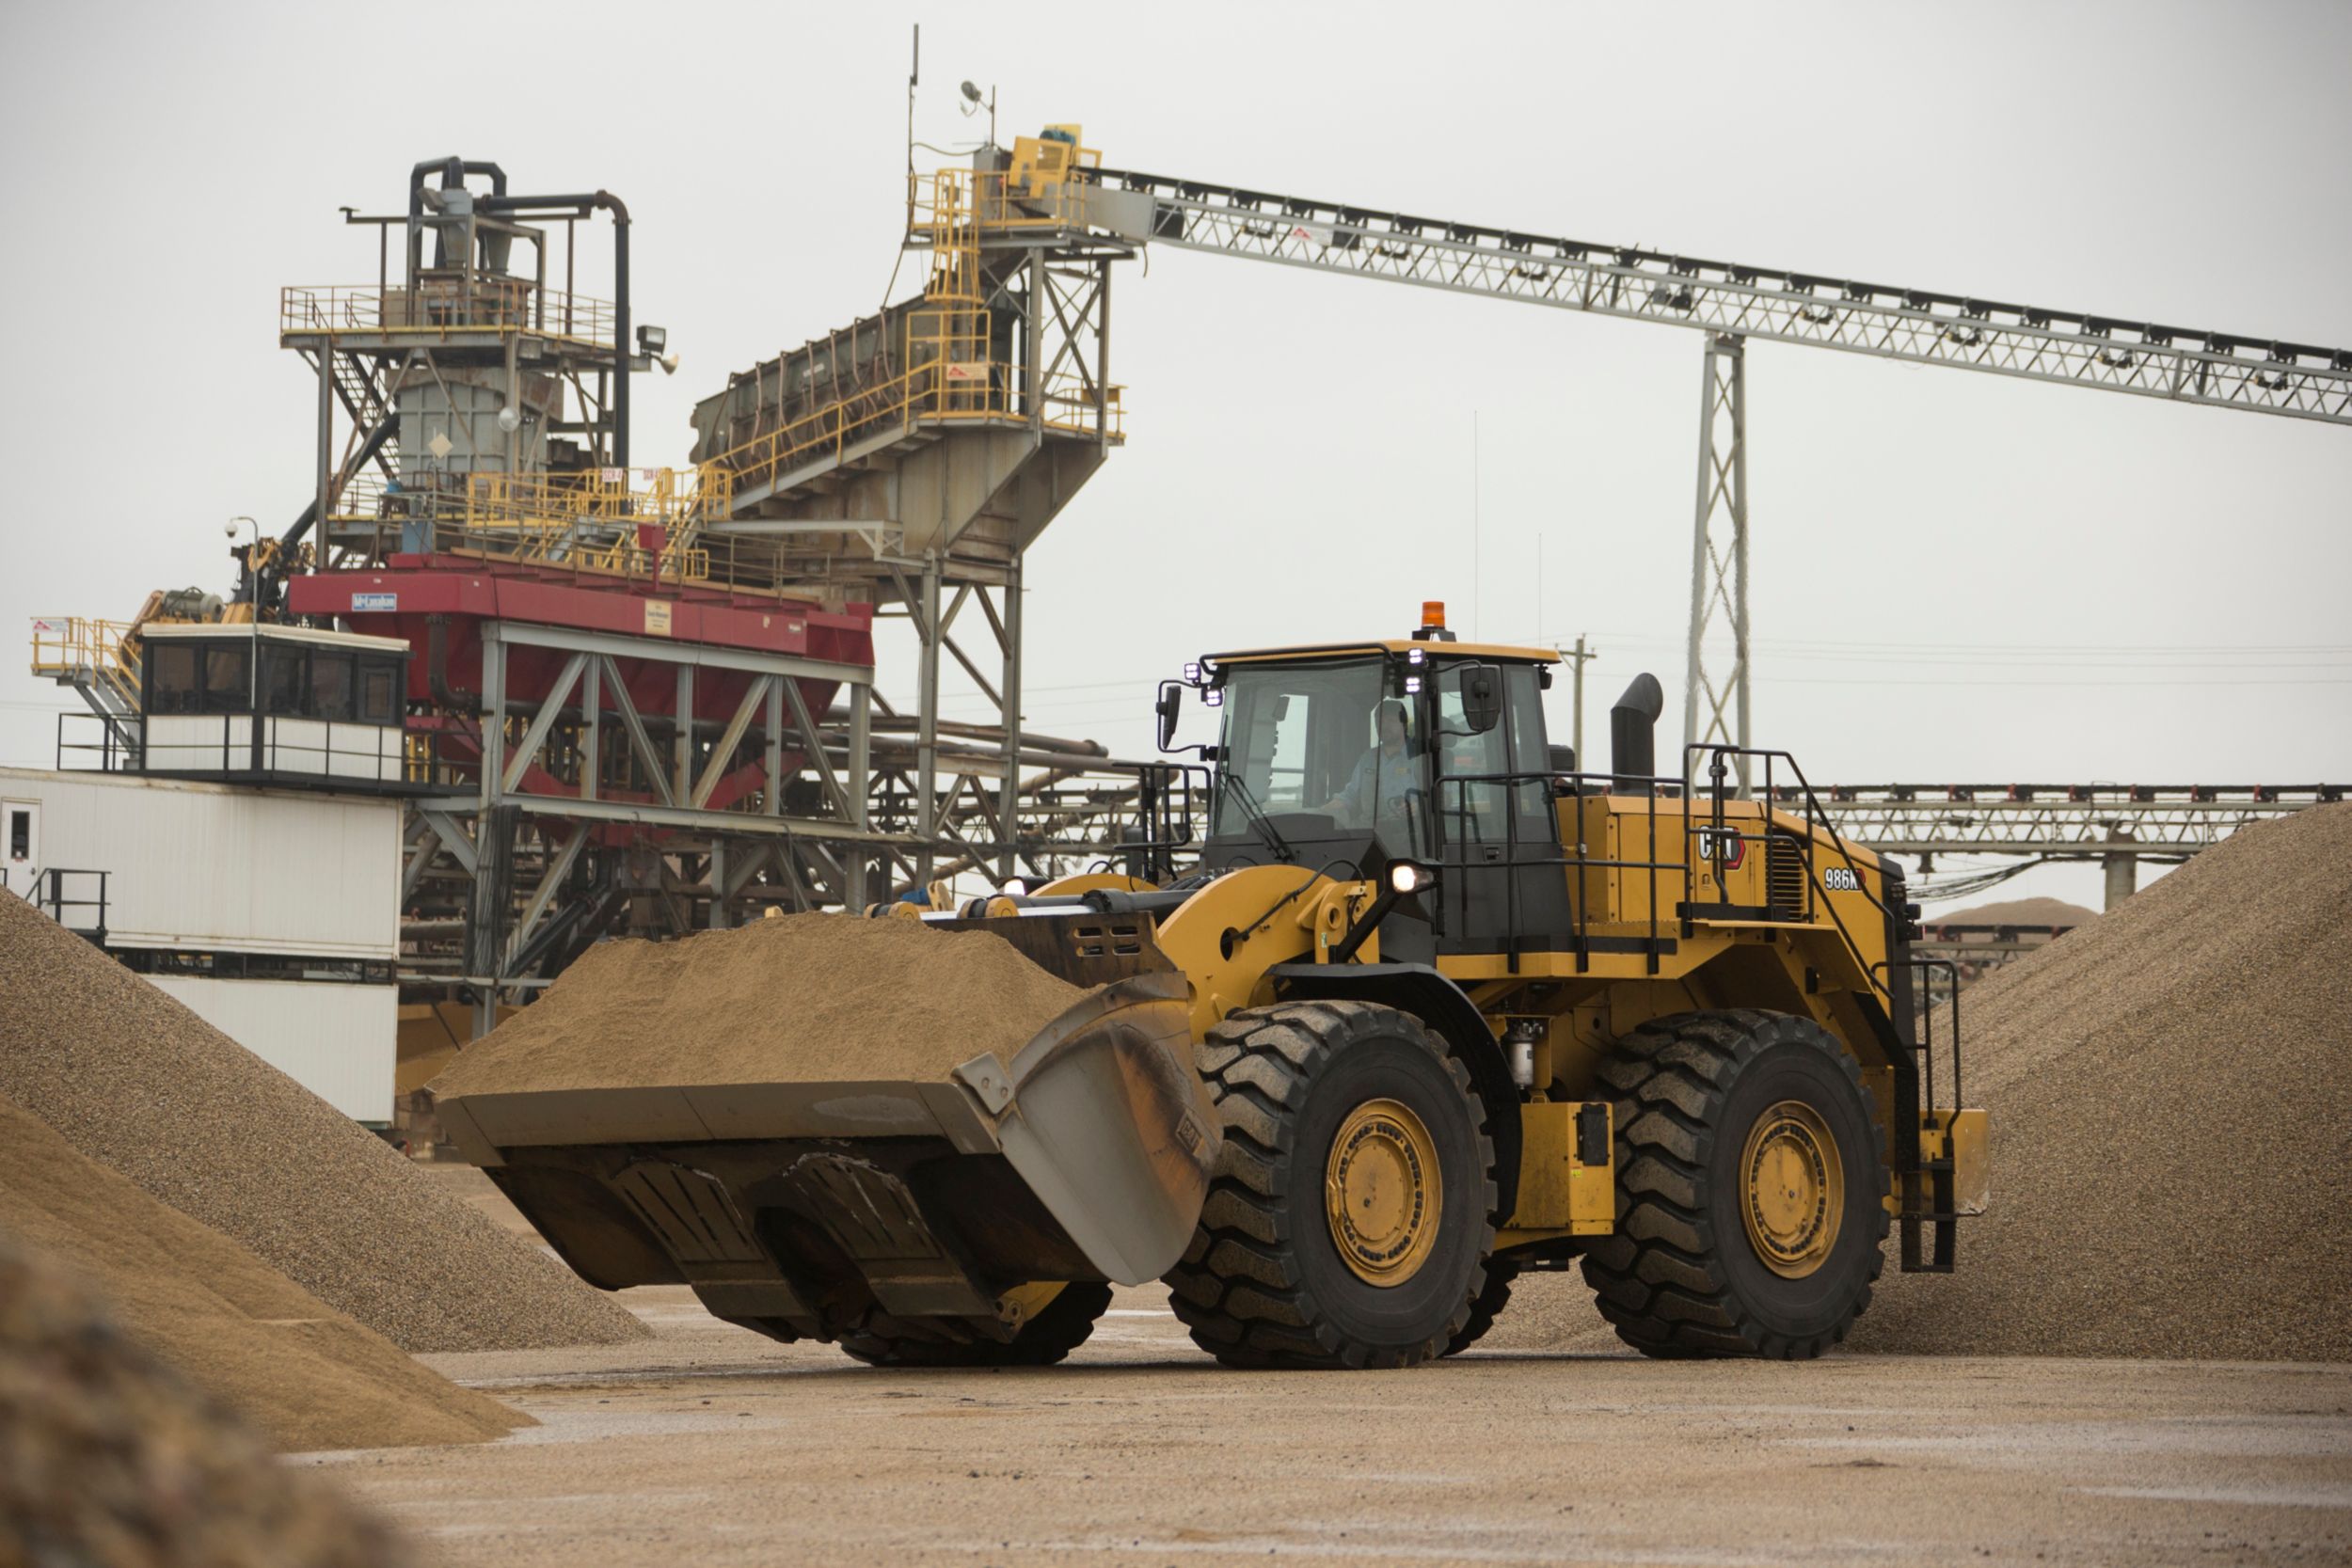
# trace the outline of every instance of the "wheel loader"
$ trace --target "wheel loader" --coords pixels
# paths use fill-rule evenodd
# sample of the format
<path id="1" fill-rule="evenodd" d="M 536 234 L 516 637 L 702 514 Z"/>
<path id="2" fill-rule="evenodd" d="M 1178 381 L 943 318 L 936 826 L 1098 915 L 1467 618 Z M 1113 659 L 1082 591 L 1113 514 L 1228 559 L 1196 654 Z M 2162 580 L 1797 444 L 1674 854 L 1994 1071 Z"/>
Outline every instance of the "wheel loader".
<path id="1" fill-rule="evenodd" d="M 602 1287 L 686 1282 L 715 1314 L 782 1338 L 820 1338 L 878 1365 L 1049 1365 L 1085 1339 L 1119 1285 L 1166 1279 L 1173 1310 L 1203 1350 L 1235 1368 L 1404 1368 L 1464 1350 L 1489 1329 L 1525 1271 L 1579 1269 L 1621 1338 L 1651 1357 L 1814 1357 L 1840 1339 L 1867 1304 L 1891 1228 L 1905 1270 L 1950 1271 L 1958 1220 L 1986 1201 L 1986 1116 L 1960 1106 L 1959 1039 L 1924 1039 L 1915 1017 L 1914 917 L 1899 867 L 1842 841 L 1787 752 L 1694 746 L 1671 776 L 1654 763 L 1660 684 L 1644 674 L 1613 708 L 1609 768 L 1588 772 L 1544 727 L 1553 650 L 1459 641 L 1433 605 L 1407 638 L 1234 652 L 1200 659 L 1155 704 L 1166 751 L 1189 691 L 1218 719 L 1218 738 L 1196 749 L 1205 820 L 1190 825 L 1197 862 L 1158 884 L 1131 863 L 936 909 L 901 901 L 865 914 L 993 932 L 1088 995 L 1008 1058 L 982 1051 L 933 1082 L 806 1080 L 778 1060 L 771 1083 L 444 1097 L 442 1122 L 580 1274 Z M 791 1008 L 796 977 L 778 973 L 746 1008 Z"/>

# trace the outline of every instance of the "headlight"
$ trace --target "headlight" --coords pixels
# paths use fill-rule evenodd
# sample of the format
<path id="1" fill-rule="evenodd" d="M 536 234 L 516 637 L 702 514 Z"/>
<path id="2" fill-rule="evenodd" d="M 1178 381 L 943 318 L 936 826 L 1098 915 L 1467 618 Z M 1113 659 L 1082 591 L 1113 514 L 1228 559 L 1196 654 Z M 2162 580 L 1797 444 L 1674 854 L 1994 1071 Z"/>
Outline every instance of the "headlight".
<path id="1" fill-rule="evenodd" d="M 1434 881 L 1434 874 L 1429 868 L 1408 862 L 1400 861 L 1392 863 L 1389 871 L 1389 879 L 1391 890 L 1400 895 L 1410 895 L 1429 885 Z"/>

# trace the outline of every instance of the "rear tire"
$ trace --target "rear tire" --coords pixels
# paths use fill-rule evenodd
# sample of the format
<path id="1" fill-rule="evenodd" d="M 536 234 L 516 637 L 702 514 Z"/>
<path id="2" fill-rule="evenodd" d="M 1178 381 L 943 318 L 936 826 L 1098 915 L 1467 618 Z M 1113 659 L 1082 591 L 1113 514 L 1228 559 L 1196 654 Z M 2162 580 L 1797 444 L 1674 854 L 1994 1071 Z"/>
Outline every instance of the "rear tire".
<path id="1" fill-rule="evenodd" d="M 1485 1286 L 1496 1195 L 1485 1114 L 1463 1068 L 1419 1020 L 1399 1010 L 1362 1002 L 1323 1000 L 1238 1011 L 1213 1028 L 1197 1049 L 1198 1064 L 1221 1117 L 1225 1137 L 1199 1227 L 1183 1260 L 1168 1275 L 1172 1308 L 1199 1344 L 1227 1365 L 1254 1368 L 1403 1368 L 1436 1359 L 1470 1320 L 1472 1300 Z"/>
<path id="2" fill-rule="evenodd" d="M 1469 1319 L 1451 1338 L 1443 1354 L 1450 1356 L 1461 1353 L 1486 1336 L 1510 1300 L 1513 1286 L 1521 1271 L 1519 1263 L 1501 1259 L 1490 1259 L 1486 1266 L 1486 1282 L 1471 1304 Z"/>
<path id="3" fill-rule="evenodd" d="M 1626 1342 L 1652 1357 L 1814 1357 L 1841 1339 L 1869 1301 L 1888 1227 L 1884 1140 L 1852 1056 L 1810 1019 L 1750 1010 L 1688 1013 L 1660 1020 L 1629 1033 L 1599 1075 L 1614 1094 L 1618 1210 L 1615 1234 L 1586 1243 L 1581 1268 L 1602 1312 Z"/>
<path id="4" fill-rule="evenodd" d="M 1089 1338 L 1097 1321 L 1109 1308 L 1111 1287 L 1100 1282 L 1070 1282 L 1007 1342 L 986 1339 L 962 1342 L 911 1334 L 863 1334 L 843 1336 L 837 1343 L 846 1354 L 870 1366 L 901 1368 L 978 1368 L 1041 1367 L 1056 1364 Z"/>

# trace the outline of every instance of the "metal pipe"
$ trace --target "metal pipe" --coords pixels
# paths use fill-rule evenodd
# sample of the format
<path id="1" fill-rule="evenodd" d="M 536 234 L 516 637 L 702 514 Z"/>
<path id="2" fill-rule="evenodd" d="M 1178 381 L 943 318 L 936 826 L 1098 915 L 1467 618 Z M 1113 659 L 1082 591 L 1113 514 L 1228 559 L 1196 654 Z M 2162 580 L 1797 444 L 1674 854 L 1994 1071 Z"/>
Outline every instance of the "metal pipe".
<path id="1" fill-rule="evenodd" d="M 413 166 L 409 182 L 408 201 L 408 225 L 413 247 L 415 232 L 423 217 L 423 182 L 427 176 L 437 171 L 441 177 L 441 190 L 459 188 L 466 174 L 486 173 L 491 178 L 494 195 L 504 197 L 508 180 L 501 167 L 494 162 L 464 159 L 453 156 L 426 160 Z M 447 262 L 445 248 L 437 234 L 436 266 L 445 266 Z"/>
<path id="2" fill-rule="evenodd" d="M 615 383 L 612 394 L 613 436 L 609 466 L 628 468 L 630 400 L 631 324 L 628 247 L 629 215 L 625 202 L 611 192 L 508 196 L 501 192 L 477 203 L 478 210 L 512 215 L 551 215 L 599 208 L 612 214 L 615 224 L 615 338 L 612 369 Z"/>
<path id="3" fill-rule="evenodd" d="M 456 687 L 448 679 L 448 654 L 449 616 L 434 612 L 426 617 L 427 641 L 426 656 L 429 689 L 437 705 L 453 712 L 470 715 L 479 712 L 479 693 Z"/>
<path id="4" fill-rule="evenodd" d="M 1024 729 L 1020 736 L 1023 746 L 1041 746 L 1058 752 L 1108 756 L 1108 749 L 1100 742 L 1046 736 Z M 942 720 L 935 721 L 939 735 L 979 740 L 1002 742 L 1005 733 L 1002 726 Z M 870 721 L 873 731 L 878 735 L 918 728 L 915 715 L 874 715 Z M 850 711 L 837 705 L 826 711 L 825 721 L 829 727 L 848 724 Z"/>

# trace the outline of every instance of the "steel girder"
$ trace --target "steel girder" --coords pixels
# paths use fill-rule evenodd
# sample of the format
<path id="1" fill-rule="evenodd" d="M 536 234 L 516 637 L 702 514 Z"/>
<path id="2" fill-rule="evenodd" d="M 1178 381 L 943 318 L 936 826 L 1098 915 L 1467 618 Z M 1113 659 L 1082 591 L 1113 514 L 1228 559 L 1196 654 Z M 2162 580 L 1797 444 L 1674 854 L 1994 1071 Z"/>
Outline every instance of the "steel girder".
<path id="1" fill-rule="evenodd" d="M 1816 797 L 1841 835 L 1876 850 L 1905 855 L 1979 854 L 2179 860 L 2256 822 L 2344 798 L 2344 785 L 2261 786 L 2137 786 L 2094 785 L 1900 785 L 1817 787 Z"/>
<path id="2" fill-rule="evenodd" d="M 1149 242 L 1707 331 L 2231 408 L 2352 425 L 2352 352 L 1736 264 L 1419 217 L 1126 171 L 1102 170 L 1104 186 L 1150 196 Z"/>

